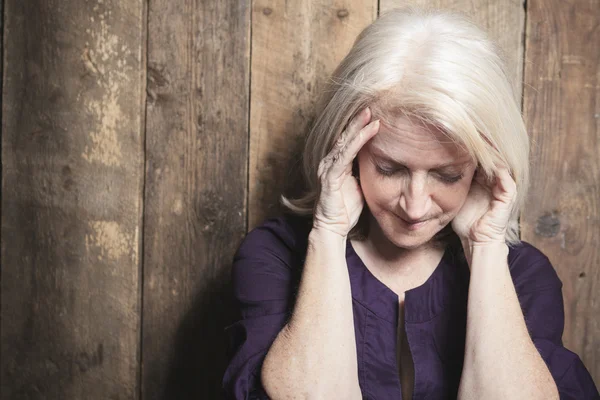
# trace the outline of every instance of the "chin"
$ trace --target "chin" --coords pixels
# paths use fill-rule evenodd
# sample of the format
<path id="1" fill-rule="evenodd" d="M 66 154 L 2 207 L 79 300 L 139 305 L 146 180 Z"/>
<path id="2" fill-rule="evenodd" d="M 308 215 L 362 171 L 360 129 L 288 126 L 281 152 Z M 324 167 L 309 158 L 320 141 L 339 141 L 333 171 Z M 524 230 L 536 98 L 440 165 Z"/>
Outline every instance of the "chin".
<path id="1" fill-rule="evenodd" d="M 397 233 L 390 237 L 387 233 L 385 235 L 388 239 L 392 243 L 398 247 L 409 250 L 413 250 L 421 247 L 429 243 L 433 236 L 434 235 L 420 236 L 412 236 L 400 233 Z"/>

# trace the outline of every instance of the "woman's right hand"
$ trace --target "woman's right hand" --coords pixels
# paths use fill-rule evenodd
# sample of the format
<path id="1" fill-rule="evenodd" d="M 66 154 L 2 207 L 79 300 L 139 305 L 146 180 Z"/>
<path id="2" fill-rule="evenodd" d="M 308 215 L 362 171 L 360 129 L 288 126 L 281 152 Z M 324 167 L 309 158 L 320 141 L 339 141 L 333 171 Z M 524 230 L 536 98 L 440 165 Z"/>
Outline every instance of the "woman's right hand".
<path id="1" fill-rule="evenodd" d="M 348 234 L 357 223 L 364 206 L 364 199 L 362 190 L 357 180 L 352 174 L 352 164 L 360 149 L 379 131 L 379 120 L 369 122 L 371 118 L 371 110 L 367 107 L 355 116 L 341 134 L 330 153 L 321 160 L 318 169 L 318 175 L 320 186 L 313 217 L 313 228 L 330 231 L 346 238 Z"/>

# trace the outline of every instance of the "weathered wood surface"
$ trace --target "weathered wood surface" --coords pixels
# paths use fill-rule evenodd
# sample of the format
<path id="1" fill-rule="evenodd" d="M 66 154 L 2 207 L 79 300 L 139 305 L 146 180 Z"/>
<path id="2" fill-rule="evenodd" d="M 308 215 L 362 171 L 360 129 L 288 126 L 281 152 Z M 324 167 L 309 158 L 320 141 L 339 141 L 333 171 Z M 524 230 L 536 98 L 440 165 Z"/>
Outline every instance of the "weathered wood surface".
<path id="1" fill-rule="evenodd" d="M 297 163 L 302 140 L 313 119 L 315 101 L 326 80 L 351 47 L 358 33 L 377 17 L 377 0 L 357 0 L 341 3 L 330 0 L 301 0 L 290 2 L 271 0 L 258 0 L 253 3 L 252 26 L 251 93 L 250 124 L 249 203 L 249 231 L 268 217 L 278 213 L 279 196 L 289 184 L 291 168 Z"/>
<path id="2" fill-rule="evenodd" d="M 143 169 L 143 74 L 144 2 L 57 0 L 6 0 L 5 5 L 4 60 L 2 131 L 2 251 L 0 366 L 1 370 L 0 399 L 138 399 L 140 302 L 139 291 Z"/>
<path id="3" fill-rule="evenodd" d="M 230 270 L 234 252 L 246 232 L 250 31 L 250 1 L 229 0 L 225 1 L 157 0 L 149 3 L 148 80 L 144 254 L 144 289 L 142 399 L 220 399 L 220 385 L 226 362 L 226 346 L 223 328 L 231 322 L 232 305 L 229 288 Z"/>
<path id="4" fill-rule="evenodd" d="M 467 0 L 380 0 L 380 14 L 390 9 L 407 5 L 413 5 L 423 7 L 432 7 L 456 10 L 467 14 L 489 34 L 491 38 L 497 42 L 504 53 L 515 93 L 520 105 L 522 89 L 523 52 L 523 37 L 525 26 L 525 11 L 521 1 L 481 0 L 477 1 Z"/>
<path id="5" fill-rule="evenodd" d="M 527 14 L 526 60 L 524 79 L 524 112 L 533 141 L 532 156 L 532 186 L 527 205 L 521 217 L 523 239 L 532 243 L 548 255 L 563 282 L 563 294 L 565 303 L 566 325 L 563 338 L 566 347 L 579 354 L 598 385 L 600 382 L 600 259 L 600 99 L 600 1 L 555 1 L 529 0 Z"/>

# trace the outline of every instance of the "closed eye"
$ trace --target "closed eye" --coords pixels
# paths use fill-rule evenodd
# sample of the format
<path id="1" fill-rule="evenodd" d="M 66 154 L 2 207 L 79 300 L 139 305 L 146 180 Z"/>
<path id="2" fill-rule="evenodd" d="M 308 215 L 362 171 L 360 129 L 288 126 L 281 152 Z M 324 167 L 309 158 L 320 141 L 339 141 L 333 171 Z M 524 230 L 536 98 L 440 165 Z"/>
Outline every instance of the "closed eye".
<path id="1" fill-rule="evenodd" d="M 376 170 L 379 174 L 387 177 L 391 176 L 397 173 L 406 172 L 408 168 L 402 167 L 394 169 L 387 168 L 376 165 Z M 461 180 L 464 176 L 462 173 L 458 175 L 451 175 L 437 174 L 437 178 L 444 183 L 448 184 L 452 184 L 457 182 Z"/>
<path id="2" fill-rule="evenodd" d="M 455 183 L 459 181 L 463 178 L 464 175 L 461 173 L 460 175 L 450 176 L 442 175 L 438 175 L 440 180 L 444 182 L 444 183 L 448 183 L 450 184 Z"/>
<path id="3" fill-rule="evenodd" d="M 376 166 L 376 169 L 379 174 L 386 176 L 391 176 L 397 172 L 406 171 L 406 168 L 404 167 L 393 169 L 385 168 L 378 166 Z"/>

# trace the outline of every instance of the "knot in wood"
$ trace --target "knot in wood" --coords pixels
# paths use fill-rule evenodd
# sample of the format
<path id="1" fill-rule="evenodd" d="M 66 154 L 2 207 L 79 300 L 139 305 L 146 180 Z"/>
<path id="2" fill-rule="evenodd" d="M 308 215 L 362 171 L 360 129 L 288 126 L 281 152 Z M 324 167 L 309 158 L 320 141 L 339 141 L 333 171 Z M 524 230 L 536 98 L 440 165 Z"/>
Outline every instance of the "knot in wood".
<path id="1" fill-rule="evenodd" d="M 536 234 L 545 237 L 553 237 L 557 235 L 560 230 L 560 222 L 555 213 L 554 212 L 545 214 L 538 218 L 535 230 Z"/>
<path id="2" fill-rule="evenodd" d="M 348 10 L 346 9 L 341 9 L 337 11 L 337 14 L 338 18 L 342 19 L 347 17 L 349 14 Z"/>

